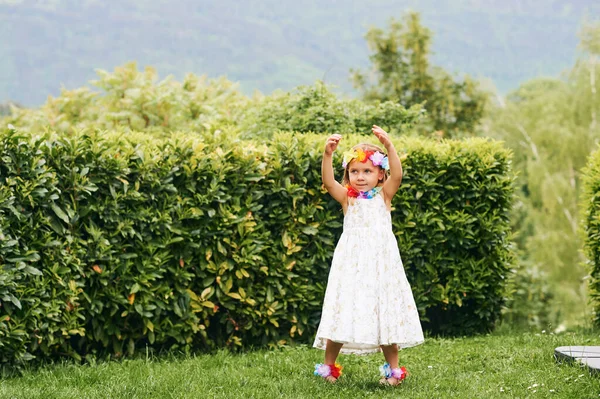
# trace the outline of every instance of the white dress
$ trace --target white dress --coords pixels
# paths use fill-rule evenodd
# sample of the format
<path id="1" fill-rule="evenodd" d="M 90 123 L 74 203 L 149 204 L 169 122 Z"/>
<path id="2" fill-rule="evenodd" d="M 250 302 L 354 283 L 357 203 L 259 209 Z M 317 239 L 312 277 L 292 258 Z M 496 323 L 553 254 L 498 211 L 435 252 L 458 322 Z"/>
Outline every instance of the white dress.
<path id="1" fill-rule="evenodd" d="M 344 220 L 343 231 L 335 250 L 329 275 L 320 322 L 313 346 L 325 350 L 327 339 L 344 344 L 340 353 L 368 354 L 380 351 L 379 345 L 397 344 L 400 349 L 423 343 L 424 337 L 413 295 L 405 274 L 396 239 L 392 231 L 391 216 L 380 193 L 369 199 L 355 199 L 354 204 L 349 204 Z"/>

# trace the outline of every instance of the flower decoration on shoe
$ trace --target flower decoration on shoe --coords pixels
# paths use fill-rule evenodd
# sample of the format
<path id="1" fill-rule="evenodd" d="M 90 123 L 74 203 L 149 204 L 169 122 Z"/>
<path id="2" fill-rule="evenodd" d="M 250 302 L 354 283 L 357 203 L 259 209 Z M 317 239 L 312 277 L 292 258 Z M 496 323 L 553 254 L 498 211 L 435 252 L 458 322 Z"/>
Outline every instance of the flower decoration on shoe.
<path id="1" fill-rule="evenodd" d="M 314 375 L 319 376 L 326 378 L 330 376 L 335 378 L 339 378 L 342 374 L 342 368 L 343 368 L 340 364 L 336 363 L 334 365 L 320 364 L 315 365 Z"/>
<path id="2" fill-rule="evenodd" d="M 405 367 L 401 367 L 392 369 L 389 363 L 385 362 L 383 366 L 380 366 L 380 370 L 381 376 L 387 378 L 385 379 L 391 378 L 395 378 L 399 381 L 401 381 L 405 379 L 408 373 Z"/>
<path id="3" fill-rule="evenodd" d="M 355 198 L 367 199 L 371 199 L 373 198 L 381 191 L 382 187 L 375 187 L 372 189 L 368 191 L 359 191 L 349 185 L 346 185 L 347 193 L 348 197 Z"/>
<path id="4" fill-rule="evenodd" d="M 351 161 L 355 159 L 363 163 L 370 159 L 374 166 L 379 166 L 385 170 L 389 170 L 388 157 L 384 154 L 378 151 L 371 151 L 369 150 L 365 151 L 360 148 L 358 148 L 351 151 L 344 152 L 342 165 L 344 169 Z"/>

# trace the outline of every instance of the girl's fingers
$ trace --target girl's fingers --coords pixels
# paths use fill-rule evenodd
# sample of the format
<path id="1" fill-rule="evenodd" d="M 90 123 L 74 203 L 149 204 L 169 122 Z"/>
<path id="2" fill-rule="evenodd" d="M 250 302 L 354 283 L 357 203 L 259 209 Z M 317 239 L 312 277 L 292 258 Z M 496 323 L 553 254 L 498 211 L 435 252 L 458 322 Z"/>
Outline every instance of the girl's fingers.
<path id="1" fill-rule="evenodd" d="M 387 134 L 387 132 L 380 127 L 376 125 L 373 125 L 372 132 L 377 135 L 378 133 L 381 134 Z"/>

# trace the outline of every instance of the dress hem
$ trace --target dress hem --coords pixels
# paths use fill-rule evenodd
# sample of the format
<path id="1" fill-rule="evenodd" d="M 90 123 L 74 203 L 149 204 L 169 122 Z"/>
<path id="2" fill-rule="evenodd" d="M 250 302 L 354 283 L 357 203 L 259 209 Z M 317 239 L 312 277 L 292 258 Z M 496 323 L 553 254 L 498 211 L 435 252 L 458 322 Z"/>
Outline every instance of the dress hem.
<path id="1" fill-rule="evenodd" d="M 370 348 L 347 348 L 342 347 L 340 351 L 341 354 L 352 354 L 363 355 L 381 352 L 380 345 L 390 345 L 397 344 L 399 350 L 416 346 L 424 343 L 424 339 L 416 341 L 401 341 L 385 343 L 365 342 L 359 342 L 347 340 L 333 339 L 326 337 L 317 337 L 312 347 L 323 350 L 326 350 L 326 342 L 328 339 L 337 343 L 341 343 L 345 345 L 349 344 L 374 346 Z"/>

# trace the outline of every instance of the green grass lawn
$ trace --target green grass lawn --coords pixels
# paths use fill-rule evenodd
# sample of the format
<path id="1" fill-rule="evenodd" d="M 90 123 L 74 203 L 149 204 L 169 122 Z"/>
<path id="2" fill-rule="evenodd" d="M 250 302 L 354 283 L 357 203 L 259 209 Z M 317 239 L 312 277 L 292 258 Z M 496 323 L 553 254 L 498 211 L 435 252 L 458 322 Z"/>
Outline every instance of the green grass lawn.
<path id="1" fill-rule="evenodd" d="M 69 364 L 50 366 L 25 372 L 24 376 L 0 380 L 0 398 L 238 398 L 322 398 L 402 397 L 411 398 L 507 398 L 514 397 L 585 398 L 600 397 L 600 377 L 591 376 L 587 369 L 575 365 L 557 364 L 553 357 L 554 347 L 568 345 L 600 345 L 600 333 L 588 331 L 555 335 L 543 333 L 507 333 L 468 338 L 444 339 L 428 339 L 424 345 L 401 351 L 401 364 L 407 367 L 410 374 L 404 384 L 398 387 L 383 387 L 378 384 L 379 375 L 378 367 L 384 361 L 381 354 L 362 356 L 342 355 L 339 360 L 344 367 L 343 374 L 337 384 L 332 385 L 313 375 L 314 364 L 322 361 L 322 351 L 305 346 L 288 347 L 272 351 L 263 350 L 240 354 L 233 354 L 222 351 L 214 355 L 201 355 L 183 358 L 137 359 L 83 366 Z"/>

